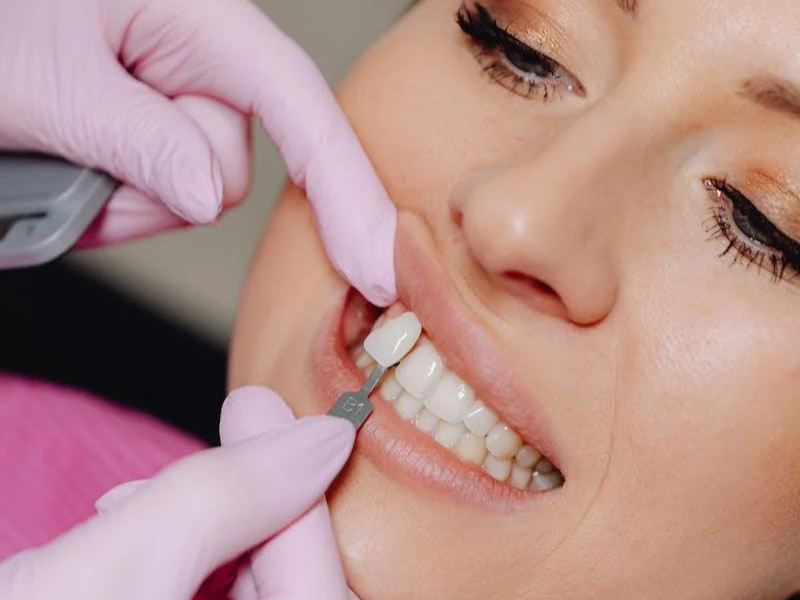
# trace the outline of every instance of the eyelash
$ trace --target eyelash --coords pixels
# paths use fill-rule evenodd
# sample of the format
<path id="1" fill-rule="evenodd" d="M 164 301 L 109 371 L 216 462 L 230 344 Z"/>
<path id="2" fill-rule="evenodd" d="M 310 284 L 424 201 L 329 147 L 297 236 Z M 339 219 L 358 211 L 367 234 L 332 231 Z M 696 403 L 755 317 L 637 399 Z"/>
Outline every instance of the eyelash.
<path id="1" fill-rule="evenodd" d="M 712 195 L 711 216 L 706 229 L 710 240 L 722 239 L 727 241 L 727 246 L 720 256 L 725 256 L 735 251 L 733 262 L 747 266 L 754 265 L 771 273 L 772 277 L 775 282 L 796 277 L 800 272 L 800 244 L 782 232 L 761 213 L 745 195 L 727 183 L 725 179 L 708 178 L 703 182 Z"/>
<path id="2" fill-rule="evenodd" d="M 583 97 L 586 91 L 580 82 L 554 59 L 523 42 L 497 23 L 489 11 L 479 3 L 475 3 L 473 10 L 463 3 L 456 14 L 456 21 L 461 30 L 477 46 L 476 59 L 493 81 L 517 95 L 527 98 L 548 101 L 568 91 Z M 771 273 L 775 282 L 800 276 L 800 244 L 783 233 L 743 194 L 724 179 L 708 178 L 703 182 L 712 195 L 711 217 L 706 228 L 710 240 L 724 239 L 728 244 L 719 256 L 724 257 L 735 251 L 733 262 L 749 266 L 754 265 Z"/>
<path id="3" fill-rule="evenodd" d="M 477 46 L 476 59 L 492 80 L 513 93 L 529 99 L 536 98 L 546 102 L 560 96 L 565 91 L 574 93 L 579 96 L 585 96 L 585 91 L 581 83 L 555 60 L 518 39 L 505 28 L 500 27 L 486 8 L 477 2 L 472 10 L 462 3 L 455 20 L 461 29 Z"/>

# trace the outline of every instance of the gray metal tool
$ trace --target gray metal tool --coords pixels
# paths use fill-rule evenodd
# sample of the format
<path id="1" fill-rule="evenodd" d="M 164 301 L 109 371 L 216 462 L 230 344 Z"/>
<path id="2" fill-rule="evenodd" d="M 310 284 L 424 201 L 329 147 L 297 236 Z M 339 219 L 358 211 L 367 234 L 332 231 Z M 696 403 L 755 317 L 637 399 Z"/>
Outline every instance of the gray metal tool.
<path id="1" fill-rule="evenodd" d="M 368 396 L 375 388 L 386 371 L 384 367 L 376 365 L 359 391 L 353 392 L 346 392 L 342 393 L 327 414 L 345 419 L 352 423 L 356 430 L 358 431 L 372 412 L 374 407 Z"/>
<path id="2" fill-rule="evenodd" d="M 59 158 L 29 153 L 0 153 L 0 270 L 40 265 L 54 259 L 72 248 L 99 213 L 116 188 L 118 183 L 106 174 L 69 163 Z"/>

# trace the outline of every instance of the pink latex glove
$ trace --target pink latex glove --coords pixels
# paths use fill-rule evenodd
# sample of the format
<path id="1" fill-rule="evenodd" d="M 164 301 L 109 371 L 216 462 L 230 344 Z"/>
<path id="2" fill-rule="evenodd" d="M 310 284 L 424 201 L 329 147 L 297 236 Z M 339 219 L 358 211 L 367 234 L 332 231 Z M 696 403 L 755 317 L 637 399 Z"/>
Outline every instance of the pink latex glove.
<path id="1" fill-rule="evenodd" d="M 276 600 L 348 599 L 348 591 L 324 506 L 317 503 L 351 452 L 356 433 L 345 420 L 322 416 L 294 421 L 281 399 L 265 388 L 245 388 L 231 394 L 223 407 L 221 427 L 230 443 L 179 460 L 152 479 L 117 487 L 98 501 L 100 514 L 41 548 L 19 554 L 0 564 L 0 598 L 7 600 L 86 600 L 93 597 L 121 600 L 185 600 L 191 597 L 210 573 L 284 529 L 306 512 L 305 516 L 253 555 L 253 565 L 247 569 L 249 580 L 236 584 L 236 597 Z"/>
<path id="2" fill-rule="evenodd" d="M 224 204 L 234 203 L 244 196 L 249 185 L 250 150 L 247 117 L 255 114 L 279 149 L 294 183 L 305 187 L 315 213 L 322 239 L 335 268 L 373 303 L 386 306 L 395 299 L 393 248 L 396 212 L 366 155 L 321 74 L 304 52 L 247 0 L 0 0 L 0 148 L 39 150 L 107 171 L 124 182 L 83 243 L 89 245 L 132 238 L 184 223 L 213 223 Z"/>

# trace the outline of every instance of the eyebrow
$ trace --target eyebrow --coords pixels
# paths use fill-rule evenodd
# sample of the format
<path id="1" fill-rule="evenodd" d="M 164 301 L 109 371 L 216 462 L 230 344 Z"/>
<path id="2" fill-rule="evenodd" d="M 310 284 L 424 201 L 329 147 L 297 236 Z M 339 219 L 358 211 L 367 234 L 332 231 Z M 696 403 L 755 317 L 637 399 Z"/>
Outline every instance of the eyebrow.
<path id="1" fill-rule="evenodd" d="M 786 80 L 769 77 L 757 77 L 746 81 L 742 84 L 740 95 L 768 109 L 783 113 L 793 117 L 800 118 L 800 88 L 791 82 Z"/>

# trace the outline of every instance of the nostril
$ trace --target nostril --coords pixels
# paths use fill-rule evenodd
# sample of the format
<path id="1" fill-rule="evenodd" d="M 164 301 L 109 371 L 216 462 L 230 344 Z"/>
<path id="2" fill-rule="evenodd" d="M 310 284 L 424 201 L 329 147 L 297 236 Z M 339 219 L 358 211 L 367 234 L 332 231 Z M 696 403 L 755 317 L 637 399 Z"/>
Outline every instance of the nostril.
<path id="1" fill-rule="evenodd" d="M 518 271 L 504 271 L 501 277 L 507 288 L 515 295 L 538 311 L 561 317 L 566 316 L 567 310 L 558 292 L 544 281 Z"/>
<path id="2" fill-rule="evenodd" d="M 461 228 L 463 221 L 463 211 L 454 203 L 450 203 L 450 215 L 452 220 L 456 227 Z"/>
<path id="3" fill-rule="evenodd" d="M 540 280 L 517 271 L 507 271 L 502 275 L 516 285 L 524 285 L 541 294 L 553 297 L 558 299 L 558 295 L 554 289 L 546 283 Z"/>

